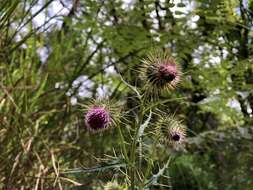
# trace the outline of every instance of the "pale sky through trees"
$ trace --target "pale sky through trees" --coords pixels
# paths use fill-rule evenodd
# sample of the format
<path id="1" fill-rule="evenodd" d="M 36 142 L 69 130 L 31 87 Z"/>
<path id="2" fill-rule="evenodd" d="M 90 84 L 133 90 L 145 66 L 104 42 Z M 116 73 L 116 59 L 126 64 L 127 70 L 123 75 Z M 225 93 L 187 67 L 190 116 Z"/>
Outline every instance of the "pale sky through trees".
<path id="1" fill-rule="evenodd" d="M 71 8 L 71 1 L 63 1 L 55 0 L 49 5 L 48 9 L 38 14 L 33 20 L 35 26 L 42 26 L 52 15 L 57 17 L 52 19 L 43 27 L 46 28 L 49 26 L 48 31 L 53 27 L 61 27 L 62 23 L 63 17 L 66 16 Z M 79 80 L 82 78 L 88 78 L 84 75 L 76 79 L 73 84 L 73 88 L 75 85 L 75 83 L 83 83 L 78 89 L 78 96 L 82 98 L 83 97 L 90 97 L 91 95 L 89 89 L 93 86 L 93 82 L 87 79 L 85 80 Z M 171 10 L 176 18 L 184 17 L 184 14 L 180 15 L 174 13 L 178 11 L 182 12 L 186 14 L 194 10 L 194 1 L 188 2 L 190 1 L 174 0 L 173 3 L 177 4 L 182 2 L 186 3 L 186 7 L 179 7 L 175 6 L 171 8 Z M 221 59 L 226 59 L 228 52 L 225 48 L 222 51 L 222 58 L 218 50 L 217 51 L 218 53 L 214 55 L 210 55 L 209 62 L 206 62 L 205 67 L 209 68 L 211 65 L 220 64 Z M 213 47 L 207 43 L 206 45 L 202 46 L 195 50 L 193 61 L 195 64 L 199 64 L 202 60 L 201 59 L 201 54 L 212 49 Z M 41 59 L 41 61 L 43 64 L 46 60 L 50 51 L 50 47 L 40 47 L 36 50 Z M 199 15 L 193 15 L 189 17 L 187 24 L 193 29 L 197 27 L 196 23 L 199 19 Z M 227 105 L 239 111 L 241 110 L 240 104 L 236 98 L 233 98 L 228 101 Z M 108 86 L 100 86 L 97 90 L 98 96 L 103 96 L 108 93 Z M 135 0 L 124 0 L 123 8 L 127 9 L 131 9 L 134 5 Z M 45 2 L 44 0 L 39 0 L 38 3 L 32 10 L 33 14 L 37 11 L 42 7 Z M 73 105 L 76 104 L 77 98 L 71 95 L 72 90 L 70 89 L 66 96 L 71 96 Z M 158 27 L 158 23 L 155 22 L 156 14 L 154 10 L 150 15 L 151 18 L 154 18 L 154 27 Z M 115 72 L 114 67 L 110 67 L 106 70 L 109 72 Z M 160 10 L 160 15 L 164 15 L 164 11 Z M 214 91 L 217 93 L 219 93 L 219 88 Z M 248 2 L 244 0 L 245 5 Z M 249 112 L 253 111 L 249 108 Z M 223 41 L 222 37 L 220 40 Z"/>

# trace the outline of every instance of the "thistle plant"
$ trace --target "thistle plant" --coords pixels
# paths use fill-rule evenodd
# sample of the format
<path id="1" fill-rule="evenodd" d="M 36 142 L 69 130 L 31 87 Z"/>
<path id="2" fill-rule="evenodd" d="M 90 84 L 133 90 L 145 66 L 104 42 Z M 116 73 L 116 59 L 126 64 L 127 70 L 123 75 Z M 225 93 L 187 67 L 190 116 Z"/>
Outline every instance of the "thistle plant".
<path id="1" fill-rule="evenodd" d="M 113 130 L 113 126 L 117 127 L 117 131 L 120 138 L 120 151 L 113 154 L 107 162 L 102 164 L 98 167 L 97 171 L 102 171 L 106 169 L 119 169 L 120 172 L 116 175 L 120 175 L 121 183 L 124 184 L 124 189 L 147 189 L 154 185 L 159 185 L 158 181 L 160 177 L 167 177 L 165 171 L 170 163 L 172 150 L 184 144 L 186 137 L 186 129 L 180 121 L 170 114 L 162 112 L 158 109 L 159 104 L 158 97 L 159 93 L 165 90 L 173 90 L 179 82 L 182 74 L 181 68 L 177 62 L 166 52 L 162 51 L 147 55 L 149 56 L 142 61 L 141 71 L 142 75 L 146 82 L 143 88 L 139 88 L 128 83 L 121 77 L 126 86 L 136 94 L 138 104 L 137 108 L 131 108 L 123 111 L 115 102 L 104 98 L 96 100 L 85 106 L 85 110 L 84 121 L 86 129 L 91 132 L 102 132 L 105 130 Z M 165 159 L 154 158 L 157 153 L 159 146 L 163 146 L 165 153 Z M 119 186 L 110 182 L 105 185 L 104 189 L 114 189 Z M 145 98 L 148 94 L 149 97 L 156 97 L 152 101 Z M 126 119 L 128 113 L 132 115 L 133 119 Z M 89 172 L 89 169 L 82 169 L 78 172 Z M 161 167 L 154 164 L 164 165 Z"/>
<path id="2" fill-rule="evenodd" d="M 173 189 L 234 189 L 253 190 L 252 174 L 253 152 L 253 93 L 252 89 L 253 79 L 253 42 L 252 38 L 253 0 L 209 1 L 156 1 L 134 1 L 26 0 L 0 0 L 0 185 L 0 189 L 14 190 L 21 189 L 172 189 L 164 187 L 153 187 L 160 185 L 173 186 Z M 144 55 L 153 44 L 170 47 L 180 56 L 174 56 L 167 51 L 157 51 Z M 180 150 L 185 150 L 188 154 L 177 157 Z M 95 98 L 106 92 L 109 98 Z M 177 98 L 182 94 L 186 97 L 184 103 Z M 183 69 L 179 63 L 179 57 L 184 61 Z M 187 79 L 181 89 L 182 79 Z M 191 132 L 190 138 L 185 137 Z M 177 94 L 178 88 L 181 93 Z"/>

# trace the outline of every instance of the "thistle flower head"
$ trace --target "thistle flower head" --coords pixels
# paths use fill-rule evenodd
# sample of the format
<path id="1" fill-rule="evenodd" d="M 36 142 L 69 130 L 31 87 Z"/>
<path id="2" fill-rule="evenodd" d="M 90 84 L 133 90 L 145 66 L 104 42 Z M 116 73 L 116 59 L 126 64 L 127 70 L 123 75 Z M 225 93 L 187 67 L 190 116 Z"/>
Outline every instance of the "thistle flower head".
<path id="1" fill-rule="evenodd" d="M 110 125 L 111 118 L 110 113 L 103 107 L 99 107 L 95 106 L 91 108 L 90 109 L 87 113 L 85 117 L 85 122 L 87 127 L 92 130 L 95 131 L 105 129 Z"/>
<path id="2" fill-rule="evenodd" d="M 169 128 L 168 133 L 168 139 L 170 143 L 176 145 L 181 144 L 185 142 L 186 135 L 185 130 L 185 128 L 181 126 L 173 126 Z"/>
<path id="3" fill-rule="evenodd" d="M 160 91 L 166 89 L 174 89 L 176 86 L 180 81 L 181 75 L 182 75 L 181 68 L 176 62 L 174 58 L 172 58 L 168 52 L 155 52 L 150 54 L 147 58 L 142 61 L 143 62 L 143 66 L 141 71 L 142 75 L 142 78 L 147 82 L 146 87 L 147 87 L 149 91 Z"/>
<path id="4" fill-rule="evenodd" d="M 174 117 L 170 116 L 162 115 L 159 120 L 157 126 L 158 126 L 159 134 L 161 135 L 159 135 L 162 141 L 174 146 L 175 145 L 179 145 L 184 143 L 186 139 L 186 128 L 182 125 L 180 121 L 176 120 Z"/>
<path id="5" fill-rule="evenodd" d="M 85 116 L 85 124 L 88 129 L 93 132 L 99 132 L 108 129 L 115 124 L 118 117 L 118 114 L 116 114 L 116 108 L 110 105 L 110 103 L 103 100 L 104 101 L 95 101 L 91 103 L 92 104 L 87 106 L 87 110 Z"/>

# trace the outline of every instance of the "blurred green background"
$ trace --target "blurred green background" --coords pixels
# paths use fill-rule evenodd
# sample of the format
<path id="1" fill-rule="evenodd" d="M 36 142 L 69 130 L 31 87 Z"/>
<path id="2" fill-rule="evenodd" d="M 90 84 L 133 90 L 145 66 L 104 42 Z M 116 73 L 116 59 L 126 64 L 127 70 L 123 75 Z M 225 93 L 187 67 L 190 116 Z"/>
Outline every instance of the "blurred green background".
<path id="1" fill-rule="evenodd" d="M 135 70 L 141 65 L 140 59 L 144 58 L 150 50 L 159 49 L 168 49 L 182 66 L 184 74 L 182 82 L 175 91 L 162 94 L 161 99 L 175 98 L 177 100 L 161 105 L 160 109 L 179 116 L 188 129 L 188 139 L 185 152 L 179 154 L 166 171 L 169 179 L 164 178 L 160 179 L 165 184 L 170 184 L 170 189 L 189 190 L 253 190 L 253 112 L 253 58 L 252 54 L 253 42 L 253 0 L 247 0 L 42 0 L 0 0 L 0 7 L 0 188 L 13 190 L 18 189 L 73 189 L 82 184 L 78 189 L 103 189 L 104 184 L 116 176 L 114 171 L 73 175 L 66 175 L 58 179 L 59 171 L 81 167 L 93 167 L 105 154 L 110 155 L 119 148 L 119 138 L 115 130 L 99 134 L 90 134 L 85 128 L 80 103 L 85 104 L 92 98 L 106 96 L 124 102 L 125 109 L 132 108 L 135 103 L 131 98 L 132 94 L 120 79 L 119 74 L 132 85 L 142 88 L 143 84 Z M 152 189 L 168 189 L 168 187 L 155 187 Z"/>

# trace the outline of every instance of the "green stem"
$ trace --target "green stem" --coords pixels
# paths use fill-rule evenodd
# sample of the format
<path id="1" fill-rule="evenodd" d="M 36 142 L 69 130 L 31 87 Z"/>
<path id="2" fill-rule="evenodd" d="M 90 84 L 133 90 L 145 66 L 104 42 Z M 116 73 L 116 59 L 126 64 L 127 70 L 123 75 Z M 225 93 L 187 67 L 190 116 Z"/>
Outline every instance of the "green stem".
<path id="1" fill-rule="evenodd" d="M 146 178 L 147 179 L 152 169 L 152 163 L 153 163 L 151 159 L 149 159 L 147 165 L 144 176 L 141 186 L 141 189 L 145 189 L 144 188 L 146 182 Z M 153 144 L 152 145 L 152 150 L 155 150 L 156 146 L 159 142 L 160 137 L 158 136 L 156 136 L 156 137 Z M 152 151 L 149 157 L 149 158 L 153 158 L 156 153 L 156 151 Z"/>
<path id="2" fill-rule="evenodd" d="M 135 167 L 136 157 L 136 153 L 138 133 L 140 127 L 142 123 L 144 114 L 143 111 L 144 111 L 143 107 L 143 103 L 141 102 L 140 110 L 139 111 L 138 115 L 138 119 L 135 125 L 135 132 L 133 141 L 131 146 L 130 159 L 130 165 L 129 172 L 130 176 L 131 190 L 134 190 L 135 186 Z"/>
<path id="3" fill-rule="evenodd" d="M 127 163 L 129 163 L 129 160 L 126 149 L 124 137 L 121 130 L 120 126 L 117 126 L 118 131 L 120 136 L 120 139 L 123 151 L 124 157 Z"/>
<path id="4" fill-rule="evenodd" d="M 145 179 L 147 179 L 151 171 L 152 167 L 152 160 L 149 160 L 148 163 L 147 168 L 145 172 L 144 179 L 142 185 L 142 189 L 144 187 L 145 183 Z M 153 145 L 152 149 L 155 149 L 156 144 L 160 141 L 157 139 L 156 139 Z M 152 151 L 150 157 L 150 158 L 154 158 L 152 157 L 157 153 L 154 151 Z"/>

